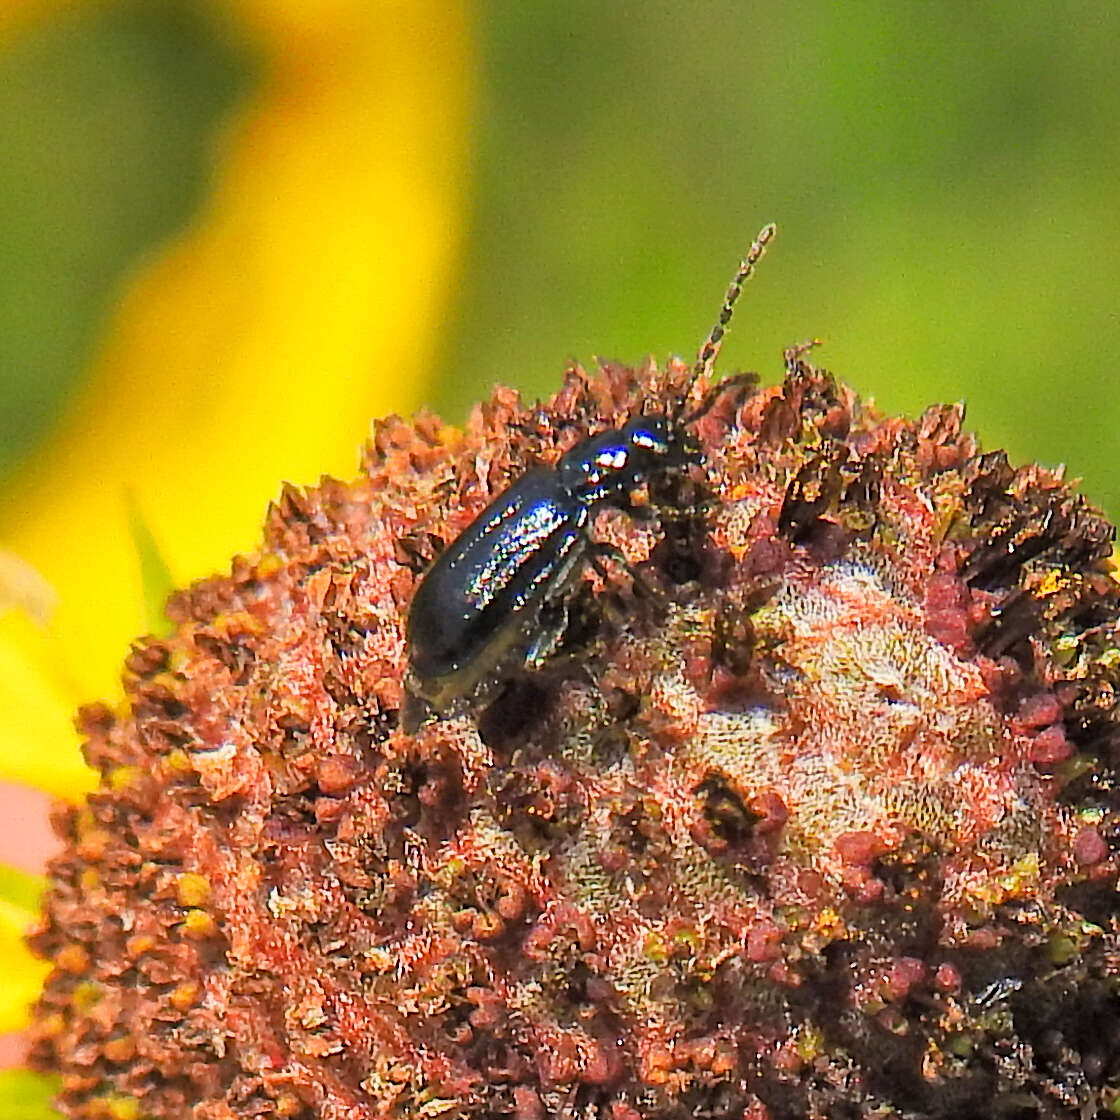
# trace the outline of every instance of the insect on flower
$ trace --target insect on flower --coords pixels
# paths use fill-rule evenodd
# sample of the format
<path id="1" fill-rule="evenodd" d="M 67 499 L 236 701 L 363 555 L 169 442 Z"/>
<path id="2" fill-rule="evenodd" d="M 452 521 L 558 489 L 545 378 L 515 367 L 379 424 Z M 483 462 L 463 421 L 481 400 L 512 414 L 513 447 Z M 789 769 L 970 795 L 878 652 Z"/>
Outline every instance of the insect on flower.
<path id="1" fill-rule="evenodd" d="M 586 438 L 567 451 L 555 465 L 532 468 L 503 492 L 442 552 L 420 582 L 411 602 L 407 623 L 409 662 L 407 724 L 429 712 L 439 713 L 460 698 L 468 697 L 508 659 L 520 654 L 529 666 L 539 666 L 559 644 L 567 625 L 567 606 L 583 566 L 611 550 L 593 540 L 588 528 L 596 512 L 611 507 L 634 513 L 633 492 L 654 478 L 701 461 L 690 445 L 684 428 L 704 411 L 703 406 L 686 418 L 680 414 L 694 384 L 711 373 L 738 297 L 776 229 L 770 224 L 759 233 L 730 284 L 716 323 L 700 349 L 691 378 L 677 410 L 637 415 L 622 426 Z"/>
<path id="2" fill-rule="evenodd" d="M 80 717 L 98 792 L 54 814 L 61 841 L 32 947 L 52 965 L 34 1015 L 31 1061 L 60 1078 L 59 1109 L 70 1120 L 338 1120 L 653 1120 L 893 1116 L 1070 1120 L 1109 1115 L 1120 1083 L 1120 755 L 1120 585 L 1112 571 L 1113 525 L 1054 471 L 981 449 L 957 406 L 931 405 L 918 420 L 882 415 L 792 346 L 781 383 L 706 379 L 736 290 L 697 360 L 570 370 L 554 397 L 533 410 L 499 388 L 453 439 L 434 415 L 379 423 L 356 478 L 285 491 L 268 516 L 260 549 L 172 598 L 173 631 L 136 642 L 122 676 L 127 703 L 89 704 Z M 610 542 L 629 567 L 589 580 Z"/>

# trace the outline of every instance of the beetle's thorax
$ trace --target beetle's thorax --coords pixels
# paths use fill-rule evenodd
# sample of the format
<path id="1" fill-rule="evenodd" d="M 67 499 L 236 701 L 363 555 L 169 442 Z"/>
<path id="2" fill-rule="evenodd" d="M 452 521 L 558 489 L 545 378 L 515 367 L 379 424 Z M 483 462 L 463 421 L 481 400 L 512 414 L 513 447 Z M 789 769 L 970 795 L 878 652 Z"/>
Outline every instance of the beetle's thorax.
<path id="1" fill-rule="evenodd" d="M 627 505 L 630 494 L 657 472 L 685 465 L 690 459 L 669 419 L 658 414 L 633 418 L 622 428 L 608 430 L 579 444 L 564 455 L 557 464 L 558 479 L 574 500 L 589 506 L 602 504 Z"/>

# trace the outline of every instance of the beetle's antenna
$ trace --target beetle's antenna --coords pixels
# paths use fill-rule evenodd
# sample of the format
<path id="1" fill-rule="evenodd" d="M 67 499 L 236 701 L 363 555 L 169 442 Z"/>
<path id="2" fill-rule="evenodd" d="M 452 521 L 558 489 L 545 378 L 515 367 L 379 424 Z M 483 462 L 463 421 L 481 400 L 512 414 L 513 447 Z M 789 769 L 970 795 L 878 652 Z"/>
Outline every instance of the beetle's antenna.
<path id="1" fill-rule="evenodd" d="M 711 375 L 725 335 L 728 329 L 735 305 L 747 281 L 752 276 L 755 266 L 765 253 L 768 244 L 776 233 L 776 226 L 771 222 L 760 231 L 740 265 L 728 289 L 716 323 L 700 349 L 689 384 L 684 396 L 686 400 L 692 388 L 702 375 L 706 378 Z"/>

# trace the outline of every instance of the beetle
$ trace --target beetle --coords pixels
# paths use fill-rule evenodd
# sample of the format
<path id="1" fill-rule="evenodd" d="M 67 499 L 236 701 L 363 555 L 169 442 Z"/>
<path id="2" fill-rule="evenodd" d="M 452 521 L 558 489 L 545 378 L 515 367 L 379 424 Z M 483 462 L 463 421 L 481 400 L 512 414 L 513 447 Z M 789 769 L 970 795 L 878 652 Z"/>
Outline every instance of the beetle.
<path id="1" fill-rule="evenodd" d="M 567 607 L 585 562 L 595 562 L 596 555 L 608 551 L 590 537 L 590 524 L 599 510 L 612 507 L 634 512 L 632 496 L 646 481 L 702 461 L 687 439 L 685 427 L 701 414 L 703 407 L 686 419 L 671 412 L 637 414 L 621 427 L 589 436 L 562 455 L 554 466 L 534 467 L 511 484 L 439 555 L 419 583 L 410 604 L 406 627 L 409 668 L 406 680 L 406 724 L 415 724 L 426 714 L 441 714 L 461 698 L 469 697 L 509 659 L 518 654 L 528 665 L 540 665 L 558 644 L 567 624 Z M 699 352 L 691 378 L 681 398 L 681 409 L 701 375 L 710 375 L 741 290 L 776 230 L 769 224 L 758 234 L 729 287 L 717 321 Z"/>

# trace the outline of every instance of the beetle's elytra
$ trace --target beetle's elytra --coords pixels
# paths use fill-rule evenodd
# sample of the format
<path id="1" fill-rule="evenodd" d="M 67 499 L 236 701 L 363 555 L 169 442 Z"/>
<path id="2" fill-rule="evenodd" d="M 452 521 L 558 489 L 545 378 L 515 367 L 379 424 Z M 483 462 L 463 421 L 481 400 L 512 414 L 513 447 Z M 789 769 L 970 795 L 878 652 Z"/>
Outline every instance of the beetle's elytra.
<path id="1" fill-rule="evenodd" d="M 503 492 L 441 553 L 419 583 L 411 603 L 407 623 L 409 671 L 406 687 L 415 707 L 439 714 L 467 696 L 516 656 L 536 664 L 556 646 L 566 625 L 566 608 L 585 561 L 593 558 L 596 546 L 588 531 L 594 514 L 608 506 L 628 510 L 635 490 L 656 477 L 699 461 L 688 445 L 685 429 L 691 418 L 680 416 L 692 385 L 712 370 L 736 300 L 775 231 L 771 224 L 760 232 L 731 283 L 715 326 L 701 347 L 689 385 L 676 410 L 638 414 L 621 427 L 588 437 L 563 454 L 555 465 L 532 468 Z"/>

